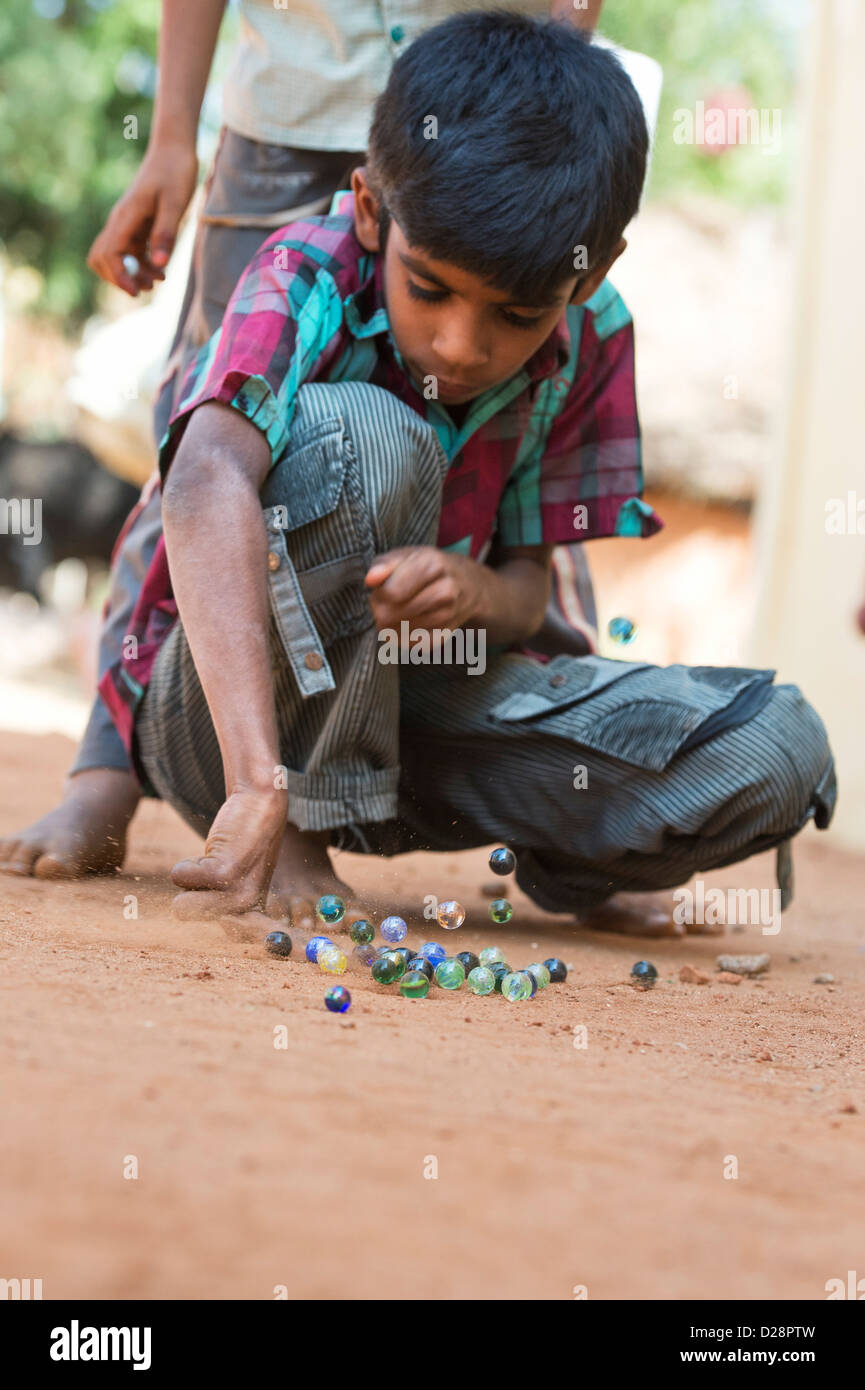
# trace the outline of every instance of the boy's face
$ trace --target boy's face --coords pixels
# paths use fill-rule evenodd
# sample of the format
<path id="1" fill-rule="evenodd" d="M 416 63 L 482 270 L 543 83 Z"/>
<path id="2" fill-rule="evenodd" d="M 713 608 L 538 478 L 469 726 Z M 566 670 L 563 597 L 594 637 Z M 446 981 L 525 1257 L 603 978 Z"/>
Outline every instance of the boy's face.
<path id="1" fill-rule="evenodd" d="M 521 304 L 475 275 L 409 245 L 399 225 L 391 217 L 384 259 L 384 294 L 392 336 L 412 377 L 421 389 L 436 381 L 436 398 L 446 405 L 461 405 L 513 376 L 549 337 L 570 302 L 584 302 L 600 284 L 610 263 L 588 275 L 576 295 L 577 275 L 562 284 L 552 298 L 544 304 Z M 368 186 L 363 169 L 355 169 L 352 176 L 356 234 L 367 251 L 379 251 L 378 204 Z"/>

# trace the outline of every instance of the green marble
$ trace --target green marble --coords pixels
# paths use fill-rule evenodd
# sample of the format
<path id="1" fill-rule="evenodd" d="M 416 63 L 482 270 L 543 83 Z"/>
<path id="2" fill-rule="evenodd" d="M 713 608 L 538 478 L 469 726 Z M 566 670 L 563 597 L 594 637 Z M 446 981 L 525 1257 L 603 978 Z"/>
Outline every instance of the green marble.
<path id="1" fill-rule="evenodd" d="M 476 995 L 487 995 L 494 991 L 496 982 L 493 972 L 484 966 L 479 965 L 470 971 L 467 980 L 469 990 Z"/>
<path id="2" fill-rule="evenodd" d="M 424 972 L 418 970 L 407 972 L 399 982 L 400 991 L 404 997 L 412 999 L 422 999 L 426 997 L 429 991 L 430 983 Z"/>
<path id="3" fill-rule="evenodd" d="M 505 962 L 505 954 L 502 948 L 497 946 L 482 948 L 479 954 L 479 961 L 482 966 L 490 967 L 497 963 Z"/>
<path id="4" fill-rule="evenodd" d="M 489 916 L 493 922 L 500 925 L 509 921 L 513 914 L 513 908 L 509 901 L 503 898 L 499 898 L 492 901 L 489 906 Z"/>
<path id="5" fill-rule="evenodd" d="M 503 978 L 501 986 L 501 994 L 512 1003 L 527 999 L 532 993 L 531 983 L 525 972 L 518 971 L 510 973 Z"/>
<path id="6" fill-rule="evenodd" d="M 459 989 L 465 981 L 465 971 L 462 963 L 455 959 L 447 958 L 438 964 L 435 971 L 435 980 L 440 987 L 451 990 Z"/>
<path id="7" fill-rule="evenodd" d="M 349 934 L 352 941 L 357 945 L 368 945 L 374 940 L 375 930 L 373 924 L 363 919 L 358 919 L 351 924 Z"/>

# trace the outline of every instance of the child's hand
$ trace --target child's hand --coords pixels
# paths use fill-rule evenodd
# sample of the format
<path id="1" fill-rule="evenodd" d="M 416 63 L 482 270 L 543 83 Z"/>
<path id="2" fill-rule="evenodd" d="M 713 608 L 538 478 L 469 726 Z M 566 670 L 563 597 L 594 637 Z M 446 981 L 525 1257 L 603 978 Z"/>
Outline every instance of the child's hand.
<path id="1" fill-rule="evenodd" d="M 149 150 L 133 183 L 112 209 L 104 227 L 95 240 L 88 254 L 87 264 L 98 276 L 134 297 L 142 290 L 150 290 L 156 281 L 165 279 L 164 270 L 173 249 L 179 224 L 196 186 L 197 162 L 195 149 L 179 143 L 169 146 L 159 146 Z M 123 263 L 126 255 L 133 255 L 139 262 L 140 269 L 133 277 Z"/>
<path id="2" fill-rule="evenodd" d="M 405 618 L 423 629 L 460 627 L 480 610 L 484 589 L 484 567 L 474 560 L 430 546 L 394 549 L 375 559 L 365 578 L 371 607 L 379 630 L 395 627 Z"/>
<path id="3" fill-rule="evenodd" d="M 175 866 L 171 875 L 173 882 L 184 891 L 172 901 L 175 914 L 184 919 L 263 911 L 286 820 L 286 798 L 284 793 L 250 790 L 235 790 L 220 809 L 210 829 L 202 858 L 183 860 Z"/>

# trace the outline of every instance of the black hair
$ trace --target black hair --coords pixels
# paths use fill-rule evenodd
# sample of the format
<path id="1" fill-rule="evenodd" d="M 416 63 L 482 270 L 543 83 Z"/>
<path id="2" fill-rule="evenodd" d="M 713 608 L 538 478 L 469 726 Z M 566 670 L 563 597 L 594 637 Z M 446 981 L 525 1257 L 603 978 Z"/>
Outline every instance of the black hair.
<path id="1" fill-rule="evenodd" d="M 370 134 L 367 173 L 370 186 L 380 201 L 380 226 L 385 235 L 391 215 L 411 245 L 471 272 L 525 304 L 544 303 L 581 269 L 579 247 L 585 247 L 584 264 L 589 270 L 609 257 L 638 207 L 646 168 L 648 135 L 640 99 L 618 59 L 566 22 L 539 20 L 500 10 L 455 15 L 419 36 L 398 59 L 377 102 Z"/>

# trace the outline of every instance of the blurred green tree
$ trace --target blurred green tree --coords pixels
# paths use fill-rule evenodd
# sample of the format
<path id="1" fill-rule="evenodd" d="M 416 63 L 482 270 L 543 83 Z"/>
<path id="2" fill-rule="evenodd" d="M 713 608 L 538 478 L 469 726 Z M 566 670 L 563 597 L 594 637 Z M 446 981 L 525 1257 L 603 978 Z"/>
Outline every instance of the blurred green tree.
<path id="1" fill-rule="evenodd" d="M 141 159 L 148 136 L 156 74 L 155 61 L 160 0 L 115 3 L 111 0 L 4 0 L 0 9 L 0 244 L 11 264 L 31 264 L 45 279 L 36 308 L 75 322 L 91 311 L 99 283 L 86 267 L 85 256 L 111 205 L 129 183 Z"/>

